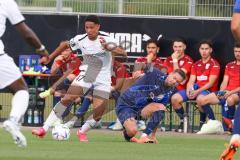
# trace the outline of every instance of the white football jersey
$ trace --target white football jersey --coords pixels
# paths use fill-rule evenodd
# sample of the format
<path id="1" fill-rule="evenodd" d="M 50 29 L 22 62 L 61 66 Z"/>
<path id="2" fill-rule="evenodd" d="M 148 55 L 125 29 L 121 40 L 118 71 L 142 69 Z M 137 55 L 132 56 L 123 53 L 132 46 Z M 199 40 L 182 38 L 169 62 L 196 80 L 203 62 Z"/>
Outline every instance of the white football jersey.
<path id="1" fill-rule="evenodd" d="M 112 43 L 117 44 L 114 39 L 110 38 L 108 34 L 104 32 L 99 32 L 99 34 L 96 40 L 90 40 L 87 35 L 88 34 L 83 34 L 75 36 L 75 37 L 70 40 L 70 46 L 73 51 L 80 53 L 83 55 L 83 61 L 81 67 L 80 65 L 80 70 L 87 70 L 87 68 L 91 67 L 91 70 L 95 70 L 94 74 L 97 73 L 97 81 L 102 82 L 106 82 L 111 83 L 111 72 L 112 60 L 112 56 L 111 52 L 105 50 L 102 46 L 100 42 L 99 38 L 102 37 L 105 39 L 106 43 Z"/>
<path id="2" fill-rule="evenodd" d="M 0 0 L 0 37 L 2 37 L 5 31 L 6 27 L 6 19 L 9 19 L 10 23 L 13 25 L 17 24 L 25 20 L 18 7 L 15 1 L 13 0 Z M 0 40 L 0 54 L 3 54 L 4 52 L 4 45 L 1 39 Z"/>

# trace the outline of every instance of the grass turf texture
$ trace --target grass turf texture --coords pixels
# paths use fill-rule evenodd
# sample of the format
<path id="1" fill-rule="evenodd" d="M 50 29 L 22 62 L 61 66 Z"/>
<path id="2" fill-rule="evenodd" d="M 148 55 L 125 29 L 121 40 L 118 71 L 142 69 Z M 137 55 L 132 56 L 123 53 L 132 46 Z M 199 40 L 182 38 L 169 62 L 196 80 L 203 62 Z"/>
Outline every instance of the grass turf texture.
<path id="1" fill-rule="evenodd" d="M 0 160 L 72 160 L 77 160 L 81 159 L 92 160 L 98 159 L 99 160 L 147 160 L 149 159 L 154 160 L 201 160 L 217 160 L 224 147 L 224 143 L 228 142 L 229 137 L 215 136 L 200 136 L 168 134 L 167 132 L 162 135 L 158 136 L 159 144 L 137 144 L 125 142 L 122 137 L 120 132 L 92 131 L 88 134 L 89 142 L 87 143 L 80 143 L 77 138 L 74 131 L 68 141 L 56 141 L 52 139 L 51 134 L 49 134 L 42 140 L 31 135 L 30 130 L 25 130 L 24 133 L 28 140 L 28 148 L 20 148 L 13 144 L 11 137 L 2 129 L 0 129 Z M 237 153 L 236 157 L 240 157 L 239 153 Z"/>

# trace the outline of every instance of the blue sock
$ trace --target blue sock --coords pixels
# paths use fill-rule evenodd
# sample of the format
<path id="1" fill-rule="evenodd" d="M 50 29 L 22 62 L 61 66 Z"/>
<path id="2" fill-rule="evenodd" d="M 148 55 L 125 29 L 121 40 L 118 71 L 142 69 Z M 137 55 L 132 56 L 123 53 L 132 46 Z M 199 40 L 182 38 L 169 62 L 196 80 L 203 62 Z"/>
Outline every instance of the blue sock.
<path id="1" fill-rule="evenodd" d="M 157 127 L 160 122 L 164 117 L 165 112 L 163 111 L 157 111 L 153 113 L 151 118 L 148 123 L 146 129 L 142 132 L 148 135 L 152 133 L 153 130 Z"/>
<path id="2" fill-rule="evenodd" d="M 235 110 L 235 105 L 233 106 L 228 106 L 227 117 L 227 118 L 232 119 L 234 118 L 234 114 L 236 109 Z"/>
<path id="3" fill-rule="evenodd" d="M 205 123 L 206 121 L 206 117 L 207 117 L 206 113 L 202 112 L 200 112 L 200 123 Z"/>
<path id="4" fill-rule="evenodd" d="M 179 117 L 181 121 L 182 120 L 184 119 L 184 110 L 182 106 L 181 108 L 177 109 L 175 109 L 175 111 Z"/>
<path id="5" fill-rule="evenodd" d="M 228 113 L 228 107 L 226 103 L 226 99 L 221 99 L 220 102 L 222 109 L 221 107 L 222 115 L 222 116 L 227 118 L 227 113 L 228 115 L 227 111 Z"/>
<path id="6" fill-rule="evenodd" d="M 59 96 L 54 96 L 53 99 L 53 106 L 55 106 L 61 99 L 61 97 Z"/>
<path id="7" fill-rule="evenodd" d="M 90 99 L 86 97 L 84 97 L 81 105 L 79 109 L 77 110 L 76 115 L 78 118 L 79 118 L 85 114 L 89 108 L 89 107 L 91 103 Z"/>
<path id="8" fill-rule="evenodd" d="M 228 114 L 228 107 L 226 103 L 226 99 L 221 99 L 220 102 L 221 106 L 222 118 L 222 124 L 224 131 L 228 131 L 228 127 L 224 121 L 223 118 L 227 118 Z"/>
<path id="9" fill-rule="evenodd" d="M 208 117 L 209 119 L 214 120 L 215 120 L 215 117 L 212 109 L 209 105 L 206 105 L 202 106 L 202 108 Z"/>
<path id="10" fill-rule="evenodd" d="M 233 133 L 234 134 L 240 134 L 240 104 L 239 104 L 235 113 L 234 118 Z"/>

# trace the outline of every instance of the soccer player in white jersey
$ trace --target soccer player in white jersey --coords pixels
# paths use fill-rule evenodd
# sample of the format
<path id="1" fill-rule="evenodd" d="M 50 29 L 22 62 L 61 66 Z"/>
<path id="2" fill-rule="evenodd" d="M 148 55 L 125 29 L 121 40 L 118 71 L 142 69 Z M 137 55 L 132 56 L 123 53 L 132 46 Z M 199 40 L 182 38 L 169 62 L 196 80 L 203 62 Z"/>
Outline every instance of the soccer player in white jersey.
<path id="1" fill-rule="evenodd" d="M 98 122 L 101 118 L 104 112 L 107 101 L 108 100 L 111 87 L 111 74 L 112 58 L 112 54 L 118 54 L 126 56 L 126 52 L 120 47 L 116 47 L 115 40 L 110 38 L 106 33 L 99 31 L 100 27 L 100 23 L 98 17 L 94 15 L 90 15 L 86 17 L 84 24 L 85 28 L 86 34 L 78 35 L 73 38 L 69 41 L 62 42 L 60 46 L 50 55 L 50 59 L 43 63 L 49 63 L 49 60 L 53 59 L 56 55 L 60 54 L 62 50 L 70 47 L 73 51 L 83 54 L 83 61 L 80 67 L 81 72 L 75 79 L 72 83 L 68 90 L 66 95 L 62 98 L 60 102 L 55 105 L 49 116 L 45 122 L 42 128 L 32 130 L 32 134 L 37 136 L 42 137 L 46 134 L 46 132 L 54 123 L 60 119 L 67 106 L 68 106 L 73 102 L 75 98 L 83 95 L 91 89 L 93 94 L 93 106 L 94 108 L 93 119 L 87 121 L 77 133 L 80 141 L 88 141 L 87 139 L 86 132 Z"/>
<path id="2" fill-rule="evenodd" d="M 1 37 L 4 33 L 6 28 L 6 20 L 8 19 L 12 25 L 14 25 L 16 29 L 20 34 L 30 45 L 34 47 L 39 54 L 43 56 L 48 57 L 48 53 L 44 46 L 36 35 L 27 25 L 24 21 L 25 20 L 18 7 L 14 0 L 0 0 L 0 75 L 1 75 L 0 82 L 0 89 L 8 87 L 14 95 L 12 99 L 12 106 L 9 119 L 3 122 L 3 126 L 7 132 L 8 131 L 11 134 L 14 141 L 18 146 L 23 147 L 27 145 L 26 139 L 20 131 L 18 124 L 20 120 L 24 114 L 28 106 L 29 96 L 28 89 L 26 84 L 19 69 L 16 65 L 11 57 L 7 55 L 7 54 L 4 50 L 4 45 L 1 39 Z"/>

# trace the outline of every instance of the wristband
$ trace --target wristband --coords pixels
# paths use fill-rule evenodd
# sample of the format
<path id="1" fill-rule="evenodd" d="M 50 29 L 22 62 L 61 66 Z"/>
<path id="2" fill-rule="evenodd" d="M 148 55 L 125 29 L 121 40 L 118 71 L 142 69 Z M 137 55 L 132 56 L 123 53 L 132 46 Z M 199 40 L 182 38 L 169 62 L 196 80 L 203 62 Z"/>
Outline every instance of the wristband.
<path id="1" fill-rule="evenodd" d="M 44 45 L 41 45 L 40 48 L 36 49 L 36 52 L 40 52 L 46 49 Z"/>

